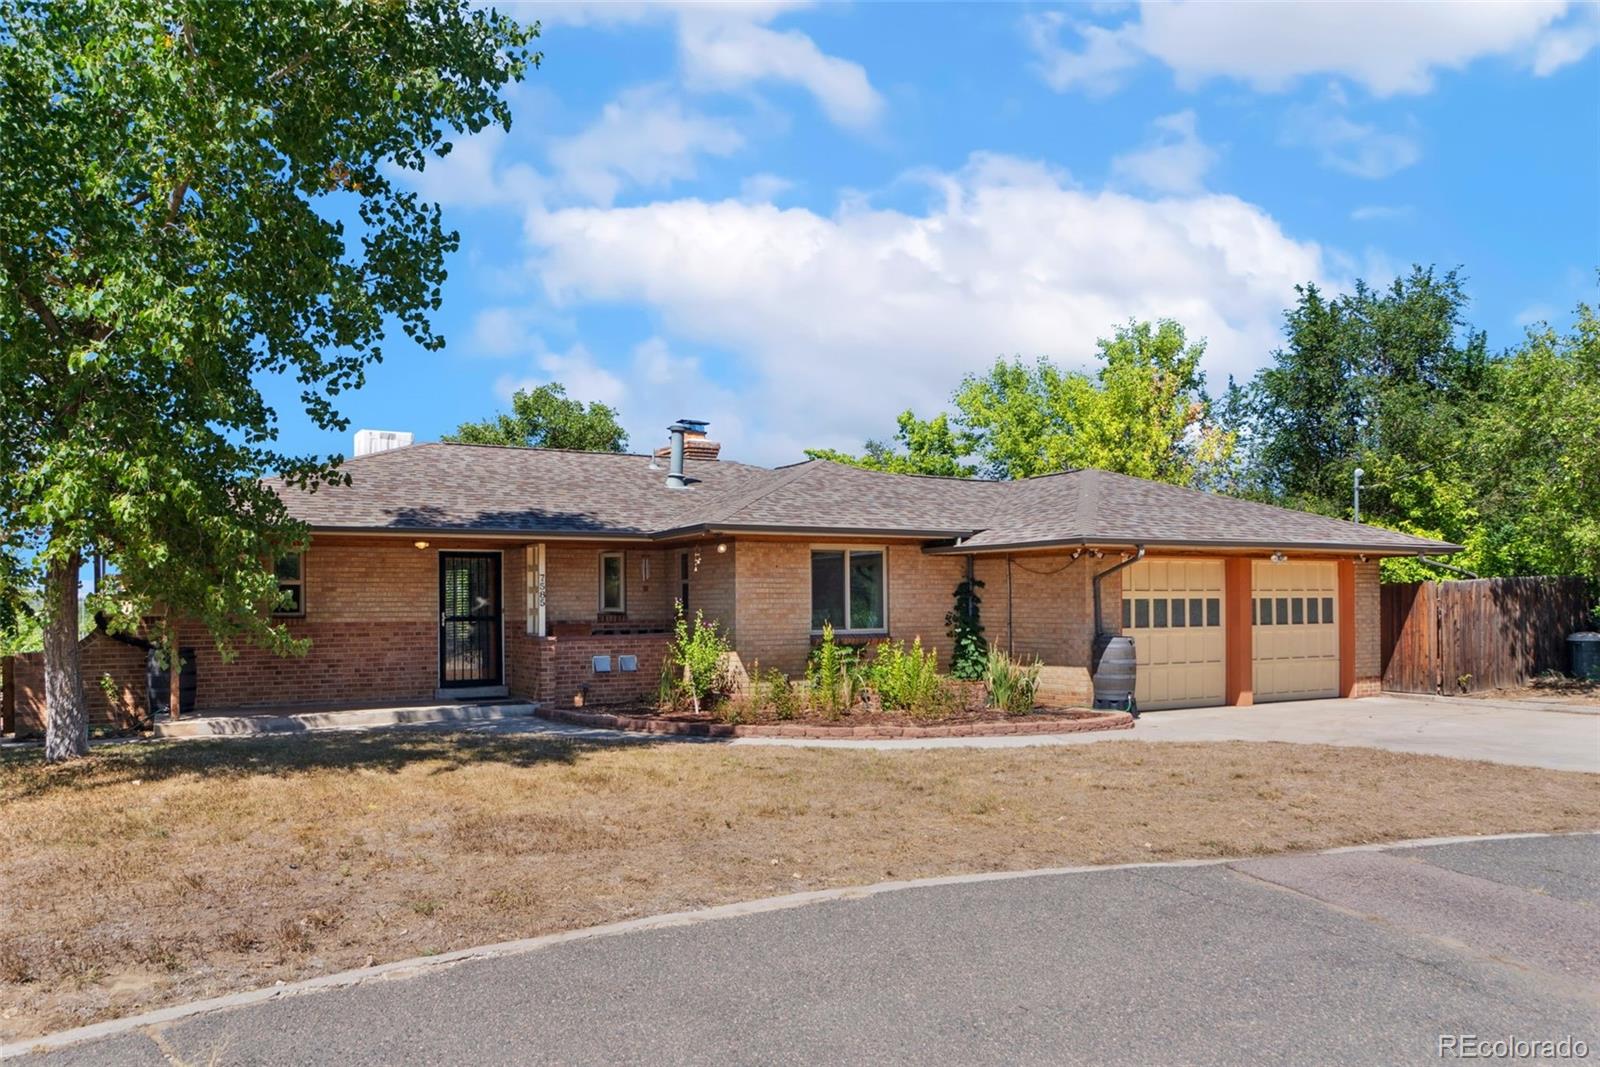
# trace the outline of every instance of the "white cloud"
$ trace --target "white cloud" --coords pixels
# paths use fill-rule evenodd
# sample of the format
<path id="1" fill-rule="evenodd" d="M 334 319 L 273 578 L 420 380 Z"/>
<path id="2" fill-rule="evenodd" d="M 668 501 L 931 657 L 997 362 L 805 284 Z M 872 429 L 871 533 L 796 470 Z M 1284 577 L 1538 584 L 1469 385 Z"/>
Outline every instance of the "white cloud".
<path id="1" fill-rule="evenodd" d="M 1350 220 L 1358 222 L 1396 222 L 1410 220 L 1415 214 L 1412 205 L 1382 205 L 1374 204 L 1358 206 L 1350 212 Z"/>
<path id="2" fill-rule="evenodd" d="M 824 54 L 808 36 L 796 30 L 778 31 L 743 19 L 697 15 L 680 19 L 679 46 L 690 88 L 732 90 L 763 81 L 792 82 L 808 91 L 834 123 L 857 130 L 872 127 L 884 111 L 884 103 L 859 64 Z"/>
<path id="3" fill-rule="evenodd" d="M 741 182 L 740 199 L 752 203 L 769 202 L 796 187 L 794 182 L 778 175 L 767 173 L 761 173 L 747 177 Z"/>
<path id="4" fill-rule="evenodd" d="M 1121 87 L 1127 71 L 1138 65 L 1142 57 L 1133 35 L 1121 28 L 1109 28 L 1078 20 L 1069 19 L 1059 12 L 1045 12 L 1024 16 L 1022 25 L 1029 44 L 1037 58 L 1036 68 L 1047 84 L 1058 92 L 1081 89 L 1093 95 L 1105 95 Z M 1075 50 L 1062 46 L 1060 39 L 1064 28 L 1071 31 L 1081 40 L 1081 47 Z"/>
<path id="5" fill-rule="evenodd" d="M 741 147 L 744 140 L 728 121 L 686 112 L 681 102 L 660 86 L 640 86 L 625 91 L 604 107 L 599 118 L 580 134 L 553 142 L 548 154 L 563 186 L 589 201 L 609 205 L 626 185 L 656 189 L 673 181 L 696 178 L 698 155 L 728 156 Z"/>
<path id="6" fill-rule="evenodd" d="M 463 136 L 454 141 L 451 152 L 442 158 L 430 158 L 424 171 L 396 170 L 395 175 L 418 192 L 423 198 L 437 203 L 473 207 L 485 207 L 510 204 L 522 205 L 541 196 L 546 185 L 544 179 L 531 167 L 523 163 L 505 163 L 501 156 L 510 136 L 500 127 L 490 126 L 476 134 Z"/>
<path id="7" fill-rule="evenodd" d="M 1144 148 L 1113 158 L 1111 169 L 1113 176 L 1125 182 L 1160 192 L 1185 194 L 1199 191 L 1207 173 L 1216 161 L 1217 153 L 1198 137 L 1196 114 L 1190 109 L 1156 119 L 1153 125 L 1155 136 Z"/>
<path id="8" fill-rule="evenodd" d="M 1355 121 L 1347 113 L 1348 100 L 1335 85 L 1315 103 L 1289 109 L 1281 140 L 1287 145 L 1308 147 L 1316 151 L 1322 165 L 1360 178 L 1375 179 L 1386 177 L 1416 163 L 1421 157 L 1421 149 L 1414 138 L 1406 134 L 1383 130 L 1372 124 Z"/>
<path id="9" fill-rule="evenodd" d="M 507 403 L 516 391 L 531 389 L 550 382 L 560 382 L 565 388 L 568 396 L 586 403 L 597 402 L 616 407 L 626 398 L 627 389 L 623 379 L 604 367 L 584 345 L 576 344 L 561 352 L 544 349 L 531 358 L 535 374 L 522 376 L 504 375 L 497 379 L 495 389 L 497 396 Z"/>
<path id="10" fill-rule="evenodd" d="M 962 373 L 987 367 L 998 354 L 1049 355 L 1068 364 L 1090 365 L 1094 339 L 1130 317 L 1172 316 L 1209 341 L 1207 368 L 1215 375 L 1250 372 L 1279 342 L 1278 320 L 1296 282 L 1327 281 L 1323 252 L 1316 244 L 1294 240 L 1261 208 L 1222 194 L 1158 200 L 1077 188 L 1051 169 L 1008 157 L 975 156 L 964 169 L 943 176 L 943 197 L 920 213 L 848 207 L 831 216 L 763 204 L 685 199 L 624 208 L 530 211 L 526 230 L 535 250 L 533 265 L 554 301 L 567 305 L 642 304 L 657 314 L 674 342 L 711 346 L 736 355 L 743 383 L 732 411 L 761 412 L 759 431 L 737 454 L 754 460 L 793 461 L 807 445 L 857 446 L 865 432 L 885 433 L 893 413 L 908 405 L 927 411 L 943 404 Z M 728 412 L 699 406 L 699 417 L 726 422 Z"/>
<path id="11" fill-rule="evenodd" d="M 570 398 L 586 403 L 600 402 L 617 409 L 634 451 L 645 451 L 666 441 L 665 427 L 679 418 L 715 418 L 710 437 L 725 444 L 731 458 L 740 458 L 751 445 L 740 398 L 723 385 L 712 383 L 697 357 L 677 354 L 665 340 L 655 335 L 636 345 L 626 356 L 616 360 L 602 360 L 581 343 L 559 352 L 546 349 L 536 340 L 538 350 L 530 357 L 530 373 L 501 375 L 493 386 L 498 400 L 508 406 L 514 393 L 559 381 Z"/>
<path id="12" fill-rule="evenodd" d="M 871 127 L 883 113 L 884 103 L 860 64 L 824 53 L 808 35 L 797 30 L 775 30 L 768 25 L 781 15 L 808 5 L 792 3 L 598 3 L 557 4 L 539 9 L 540 19 L 559 23 L 608 27 L 666 21 L 674 26 L 686 84 L 691 88 L 709 91 L 734 91 L 765 82 L 790 83 L 810 93 L 833 122 L 856 130 Z"/>
<path id="13" fill-rule="evenodd" d="M 521 354 L 543 346 L 532 330 L 532 317 L 527 311 L 511 307 L 497 306 L 483 309 L 475 315 L 471 334 L 472 354 L 497 357 Z"/>
<path id="14" fill-rule="evenodd" d="M 1132 17 L 1109 28 L 1054 16 L 1031 16 L 1023 24 L 1047 82 L 1059 90 L 1078 88 L 1102 92 L 1118 87 L 1143 56 L 1168 65 L 1184 88 L 1191 88 L 1211 78 L 1236 78 L 1264 91 L 1282 91 L 1306 76 L 1338 74 L 1379 95 L 1428 92 L 1439 71 L 1459 69 L 1485 56 L 1508 56 L 1542 76 L 1576 60 L 1594 47 L 1600 34 L 1588 4 L 1569 5 L 1563 0 L 1482 0 L 1478 2 L 1352 3 L 1324 0 L 1289 3 L 1206 3 L 1195 0 L 1146 0 Z M 1079 40 L 1064 45 L 1061 28 L 1072 29 Z"/>

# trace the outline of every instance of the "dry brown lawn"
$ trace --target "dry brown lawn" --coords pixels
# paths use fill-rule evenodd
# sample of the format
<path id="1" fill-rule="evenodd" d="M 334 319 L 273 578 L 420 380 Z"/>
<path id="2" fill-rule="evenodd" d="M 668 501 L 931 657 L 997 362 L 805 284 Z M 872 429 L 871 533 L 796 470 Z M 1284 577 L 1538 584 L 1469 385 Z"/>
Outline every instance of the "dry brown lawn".
<path id="1" fill-rule="evenodd" d="M 1424 836 L 1600 827 L 1600 777 L 1345 748 L 1260 744 L 1104 744 L 1051 748 L 877 752 L 671 744 L 593 744 L 514 736 L 398 732 L 272 740 L 137 744 L 103 748 L 75 766 L 43 768 L 36 749 L 0 757 L 0 1033 L 27 1036 L 167 1004 L 367 964 L 673 910 L 808 889 L 950 873 L 1153 859 L 1257 854 Z"/>

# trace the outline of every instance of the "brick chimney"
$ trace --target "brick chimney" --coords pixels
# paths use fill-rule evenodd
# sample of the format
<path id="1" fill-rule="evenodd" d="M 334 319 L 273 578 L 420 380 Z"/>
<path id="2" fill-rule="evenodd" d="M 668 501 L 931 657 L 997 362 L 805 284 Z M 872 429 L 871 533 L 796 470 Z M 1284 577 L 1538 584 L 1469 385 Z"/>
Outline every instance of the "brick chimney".
<path id="1" fill-rule="evenodd" d="M 685 420 L 677 424 L 685 427 L 682 431 L 684 459 L 712 461 L 719 459 L 720 443 L 708 439 L 703 424 Z M 653 450 L 656 459 L 669 459 L 671 454 L 671 446 L 663 446 Z"/>

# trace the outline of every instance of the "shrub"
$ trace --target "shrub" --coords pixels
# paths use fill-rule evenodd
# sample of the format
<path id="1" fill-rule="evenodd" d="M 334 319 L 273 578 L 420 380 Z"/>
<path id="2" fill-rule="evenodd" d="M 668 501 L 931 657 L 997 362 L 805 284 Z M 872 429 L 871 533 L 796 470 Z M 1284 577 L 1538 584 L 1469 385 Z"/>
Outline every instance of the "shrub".
<path id="1" fill-rule="evenodd" d="M 677 607 L 673 641 L 669 651 L 668 662 L 680 672 L 676 682 L 677 690 L 689 696 L 694 711 L 698 712 L 715 697 L 727 693 L 732 686 L 727 661 L 731 648 L 726 638 L 719 630 L 716 622 L 703 620 L 703 612 L 697 611 L 692 628 L 688 622 L 679 603 Z"/>
<path id="2" fill-rule="evenodd" d="M 854 705 L 861 680 L 858 671 L 857 655 L 852 647 L 836 644 L 831 624 L 824 623 L 820 645 L 813 652 L 808 663 L 807 680 L 812 705 L 834 718 Z"/>
<path id="3" fill-rule="evenodd" d="M 794 719 L 800 709 L 801 697 L 786 675 L 774 668 L 767 671 L 760 679 L 758 686 L 763 702 L 771 707 L 775 718 L 781 721 Z"/>
<path id="4" fill-rule="evenodd" d="M 928 712 L 940 706 L 944 685 L 938 673 L 935 651 L 921 649 L 920 638 L 916 638 L 908 651 L 901 641 L 881 642 L 866 673 L 866 681 L 878 694 L 885 709 Z"/>
<path id="5" fill-rule="evenodd" d="M 989 647 L 980 618 L 981 599 L 976 591 L 985 584 L 979 580 L 962 580 L 955 589 L 954 606 L 945 618 L 947 633 L 952 639 L 950 673 L 955 678 L 968 681 L 984 678 Z"/>
<path id="6" fill-rule="evenodd" d="M 986 663 L 984 678 L 989 694 L 990 704 L 1010 714 L 1028 714 L 1034 707 L 1043 664 L 1037 658 L 1031 664 L 1024 664 L 997 648 L 990 650 Z"/>

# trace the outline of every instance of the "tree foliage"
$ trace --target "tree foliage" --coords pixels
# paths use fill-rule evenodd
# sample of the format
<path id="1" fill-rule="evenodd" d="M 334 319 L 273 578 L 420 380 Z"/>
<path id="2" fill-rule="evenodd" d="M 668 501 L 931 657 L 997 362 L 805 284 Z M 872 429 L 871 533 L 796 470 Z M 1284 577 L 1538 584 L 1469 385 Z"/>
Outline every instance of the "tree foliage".
<path id="1" fill-rule="evenodd" d="M 963 460 L 972 450 L 972 443 L 968 435 L 952 429 L 948 415 L 942 412 L 927 420 L 918 419 L 912 410 L 905 410 L 898 418 L 898 428 L 893 443 L 868 439 L 860 456 L 830 449 L 806 449 L 807 458 L 830 460 L 854 466 L 897 473 L 970 478 L 977 470 L 976 466 Z"/>
<path id="2" fill-rule="evenodd" d="M 289 455 L 277 448 L 277 417 L 258 388 L 264 378 L 291 377 L 314 426 L 343 430 L 336 398 L 361 384 L 391 321 L 425 349 L 444 344 L 429 324 L 457 235 L 443 229 L 439 209 L 393 183 L 393 169 L 418 169 L 451 149 L 447 136 L 511 122 L 500 89 L 538 59 L 526 47 L 535 31 L 459 0 L 336 5 L 307 0 L 251 5 L 195 0 L 0 0 L 0 262 L 6 299 L 0 301 L 0 537 L 9 568 L 45 582 L 45 627 L 65 633 L 83 553 L 96 549 L 109 559 L 117 593 L 102 604 L 124 626 L 159 611 L 204 622 L 225 649 L 240 637 L 292 652 L 287 634 L 261 615 L 278 595 L 269 562 L 305 537 L 261 476 L 276 471 L 291 489 L 341 481 L 335 457 Z M 68 757 L 87 745 L 80 697 L 50 687 L 77 673 L 75 641 L 50 641 L 47 632 L 48 756 Z"/>
<path id="3" fill-rule="evenodd" d="M 512 411 L 483 421 L 462 423 L 454 434 L 444 435 L 443 440 L 460 443 L 565 449 L 588 451 L 624 452 L 629 437 L 619 424 L 617 410 L 598 402 L 585 403 L 567 397 L 564 387 L 558 383 L 551 383 L 528 390 L 517 389 L 512 398 Z"/>
<path id="4" fill-rule="evenodd" d="M 1383 290 L 1358 282 L 1348 294 L 1328 298 L 1311 285 L 1297 288 L 1298 303 L 1285 314 L 1286 344 L 1249 386 L 1231 390 L 1222 415 L 1241 440 L 1235 489 L 1293 507 L 1349 518 L 1354 469 L 1363 468 L 1362 520 L 1461 545 L 1455 563 L 1482 576 L 1549 573 L 1600 576 L 1600 428 L 1600 360 L 1594 311 L 1580 304 L 1575 329 L 1564 337 L 1541 325 L 1518 348 L 1492 357 L 1484 333 L 1469 326 L 1464 281 L 1459 272 L 1417 267 Z M 1395 560 L 1383 564 L 1387 579 L 1437 578 L 1439 572 L 1415 561 Z"/>
<path id="5" fill-rule="evenodd" d="M 904 473 L 1017 478 L 1081 467 L 1095 467 L 1178 484 L 1203 484 L 1228 465 L 1234 438 L 1214 420 L 1202 370 L 1203 342 L 1189 342 L 1180 324 L 1164 319 L 1158 323 L 1130 322 L 1098 342 L 1099 368 L 1091 374 L 1065 369 L 1048 360 L 999 359 L 987 373 L 965 377 L 953 396 L 954 415 L 942 413 L 924 421 L 908 411 L 901 414 L 895 445 L 869 441 L 862 456 L 812 449 L 807 455 Z"/>

